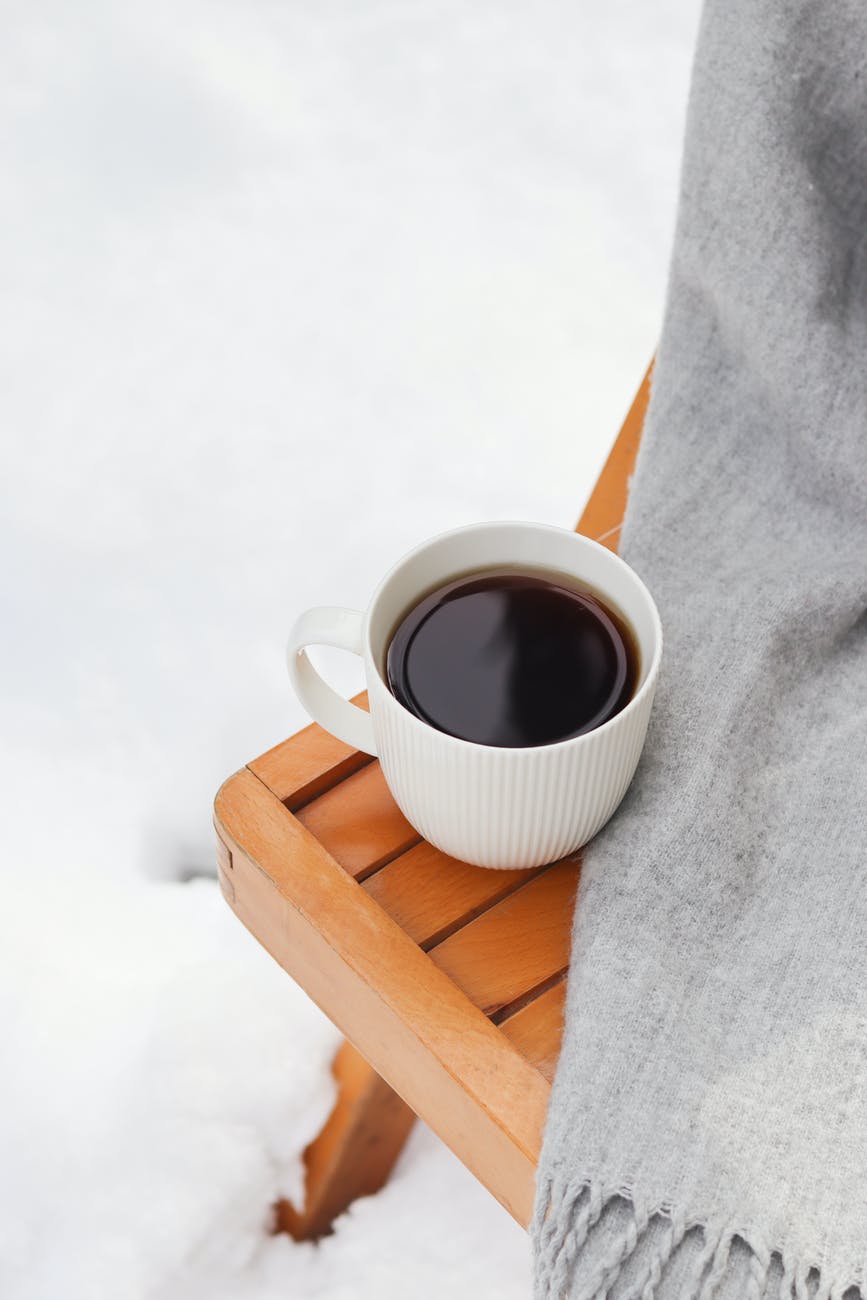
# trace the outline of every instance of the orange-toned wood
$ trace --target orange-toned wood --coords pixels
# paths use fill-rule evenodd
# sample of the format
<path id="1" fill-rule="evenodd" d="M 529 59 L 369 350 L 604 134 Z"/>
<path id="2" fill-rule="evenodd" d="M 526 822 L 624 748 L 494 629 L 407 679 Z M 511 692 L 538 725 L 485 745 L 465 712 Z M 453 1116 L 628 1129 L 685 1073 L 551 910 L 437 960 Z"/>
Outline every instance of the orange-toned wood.
<path id="1" fill-rule="evenodd" d="M 271 749 L 248 765 L 270 790 L 293 810 L 298 808 L 338 782 L 372 761 L 369 755 L 354 750 L 325 731 L 316 724 L 312 724 L 295 735 Z M 363 691 L 352 700 L 361 707 L 367 708 L 367 694 Z"/>
<path id="2" fill-rule="evenodd" d="M 533 869 L 493 871 L 475 867 L 443 854 L 427 842 L 421 842 L 364 881 L 364 889 L 401 927 L 413 940 L 426 949 L 441 941 L 493 904 L 513 891 L 537 872 Z"/>
<path id="3" fill-rule="evenodd" d="M 562 1033 L 566 991 L 566 979 L 565 975 L 532 1001 L 499 1022 L 501 1030 L 513 1043 L 525 1058 L 533 1064 L 550 1083 L 553 1079 L 559 1055 Z"/>
<path id="4" fill-rule="evenodd" d="M 306 1152 L 306 1207 L 280 1206 L 279 1223 L 300 1236 L 317 1236 L 356 1195 L 382 1185 L 418 1112 L 519 1221 L 526 1224 L 532 1210 L 535 1167 L 561 1037 L 577 860 L 527 872 L 484 871 L 450 859 L 421 841 L 393 804 L 376 761 L 345 746 L 314 725 L 271 750 L 225 784 L 217 797 L 218 873 L 224 896 L 245 924 L 348 1037 L 334 1064 L 340 1095 L 326 1126 Z M 616 550 L 649 390 L 649 370 L 577 527 Z"/>
<path id="5" fill-rule="evenodd" d="M 534 1178 L 549 1091 L 547 1082 L 436 963 L 422 951 L 250 770 L 243 770 L 221 788 L 215 806 L 218 833 L 231 854 L 232 897 L 226 899 L 243 922 L 316 1001 L 393 1089 L 437 1132 L 517 1220 L 526 1225 L 532 1212 Z"/>
<path id="6" fill-rule="evenodd" d="M 335 1057 L 332 1070 L 339 1089 L 335 1105 L 321 1132 L 305 1151 L 305 1203 L 300 1209 L 287 1200 L 277 1205 L 277 1227 L 299 1240 L 317 1239 L 329 1231 L 333 1222 L 356 1197 L 375 1193 L 384 1185 L 415 1121 L 415 1114 L 349 1042 L 345 1041 Z"/>
<path id="7" fill-rule="evenodd" d="M 651 362 L 586 507 L 577 525 L 577 531 L 598 541 L 614 551 L 618 549 L 620 531 L 626 508 L 629 486 L 639 446 L 649 398 L 653 366 Z"/>
<path id="8" fill-rule="evenodd" d="M 419 841 L 419 835 L 402 815 L 388 789 L 379 762 L 368 764 L 299 810 L 298 819 L 349 873 L 360 879 Z"/>
<path id="9" fill-rule="evenodd" d="M 496 1014 L 564 972 L 568 966 L 572 916 L 581 863 L 575 856 L 547 869 L 432 949 L 430 954 L 436 964 L 488 1015 Z"/>

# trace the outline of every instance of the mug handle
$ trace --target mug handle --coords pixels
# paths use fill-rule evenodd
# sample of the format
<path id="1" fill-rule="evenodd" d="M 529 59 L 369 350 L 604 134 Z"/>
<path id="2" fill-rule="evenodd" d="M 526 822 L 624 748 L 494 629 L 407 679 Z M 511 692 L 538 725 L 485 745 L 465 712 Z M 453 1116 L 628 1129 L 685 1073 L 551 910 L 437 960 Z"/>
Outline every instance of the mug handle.
<path id="1" fill-rule="evenodd" d="M 306 650 L 308 645 L 326 645 L 361 655 L 363 651 L 363 614 L 357 611 L 335 607 L 316 607 L 308 610 L 299 616 L 291 631 L 287 647 L 287 664 L 291 681 L 301 702 L 317 723 L 352 748 L 375 756 L 377 752 L 372 722 L 369 713 L 338 694 L 321 676 L 312 664 Z"/>

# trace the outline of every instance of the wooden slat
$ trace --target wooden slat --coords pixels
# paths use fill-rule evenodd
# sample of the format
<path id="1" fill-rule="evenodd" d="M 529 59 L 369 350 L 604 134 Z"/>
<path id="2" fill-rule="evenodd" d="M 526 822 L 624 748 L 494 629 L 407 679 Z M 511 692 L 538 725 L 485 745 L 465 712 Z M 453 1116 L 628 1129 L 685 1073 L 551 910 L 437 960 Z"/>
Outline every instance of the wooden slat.
<path id="1" fill-rule="evenodd" d="M 561 1045 L 567 984 L 565 976 L 533 1000 L 500 1022 L 499 1028 L 514 1044 L 525 1058 L 538 1069 L 549 1082 L 553 1081 Z"/>
<path id="2" fill-rule="evenodd" d="M 389 791 L 378 762 L 372 762 L 301 808 L 297 814 L 299 820 L 349 873 L 359 879 L 419 842 L 419 835 L 403 816 Z"/>
<path id="3" fill-rule="evenodd" d="M 426 948 L 440 941 L 516 888 L 539 870 L 489 870 L 467 864 L 444 854 L 427 842 L 421 842 L 364 881 L 364 889 L 417 943 Z"/>
<path id="4" fill-rule="evenodd" d="M 653 363 L 651 362 L 591 496 L 577 526 L 577 531 L 600 542 L 613 551 L 618 549 L 621 526 L 626 508 L 630 481 L 636 460 L 649 398 Z"/>
<path id="5" fill-rule="evenodd" d="M 336 1102 L 322 1130 L 304 1152 L 305 1182 L 304 1206 L 299 1208 L 287 1200 L 277 1205 L 277 1227 L 297 1240 L 313 1240 L 328 1232 L 334 1219 L 357 1197 L 375 1193 L 384 1185 L 415 1121 L 415 1114 L 348 1041 L 344 1040 L 333 1063 L 332 1072 L 339 1088 Z"/>
<path id="6" fill-rule="evenodd" d="M 297 809 L 372 761 L 369 755 L 354 750 L 314 723 L 248 764 L 251 771 L 291 810 Z M 353 703 L 367 709 L 367 693 L 363 692 L 352 699 Z"/>
<path id="7" fill-rule="evenodd" d="M 248 768 L 222 786 L 215 803 L 217 830 L 232 855 L 233 898 L 227 900 L 241 920 L 413 1109 L 434 1129 L 520 1223 L 527 1225 L 532 1212 L 535 1173 L 549 1092 L 548 1084 L 505 1037 L 334 859 Z"/>
<path id="8" fill-rule="evenodd" d="M 568 966 L 572 917 L 581 861 L 575 856 L 552 866 L 429 951 L 433 961 L 488 1015 L 493 1015 L 554 977 Z"/>

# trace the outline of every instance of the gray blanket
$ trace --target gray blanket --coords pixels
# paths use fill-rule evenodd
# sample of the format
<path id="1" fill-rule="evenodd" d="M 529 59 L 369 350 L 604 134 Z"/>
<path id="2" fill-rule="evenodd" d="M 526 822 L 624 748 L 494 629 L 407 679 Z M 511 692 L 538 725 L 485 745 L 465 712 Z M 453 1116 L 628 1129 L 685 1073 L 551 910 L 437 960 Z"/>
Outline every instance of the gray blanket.
<path id="1" fill-rule="evenodd" d="M 691 93 L 679 215 L 665 319 L 650 409 L 620 550 L 656 594 L 666 634 L 665 661 L 647 747 L 635 781 L 618 815 L 589 848 L 576 911 L 565 1033 L 545 1135 L 533 1228 L 536 1296 L 820 1300 L 867 1297 L 867 190 L 867 4 L 862 0 L 708 0 L 703 19 Z"/>

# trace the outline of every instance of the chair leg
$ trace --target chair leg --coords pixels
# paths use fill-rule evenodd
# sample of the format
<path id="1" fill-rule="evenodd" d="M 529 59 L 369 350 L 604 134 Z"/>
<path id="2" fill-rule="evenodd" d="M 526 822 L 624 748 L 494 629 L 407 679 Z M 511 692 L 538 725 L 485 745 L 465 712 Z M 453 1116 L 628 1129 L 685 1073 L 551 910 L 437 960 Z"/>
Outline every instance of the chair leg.
<path id="1" fill-rule="evenodd" d="M 376 1072 L 348 1041 L 344 1041 L 331 1067 L 339 1089 L 335 1105 L 322 1130 L 305 1150 L 305 1204 L 301 1211 L 285 1199 L 277 1205 L 277 1230 L 287 1232 L 297 1240 L 312 1240 L 329 1233 L 335 1219 L 358 1197 L 376 1192 L 385 1184 L 411 1130 L 416 1115 Z"/>

